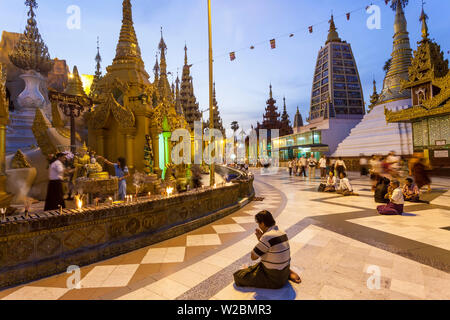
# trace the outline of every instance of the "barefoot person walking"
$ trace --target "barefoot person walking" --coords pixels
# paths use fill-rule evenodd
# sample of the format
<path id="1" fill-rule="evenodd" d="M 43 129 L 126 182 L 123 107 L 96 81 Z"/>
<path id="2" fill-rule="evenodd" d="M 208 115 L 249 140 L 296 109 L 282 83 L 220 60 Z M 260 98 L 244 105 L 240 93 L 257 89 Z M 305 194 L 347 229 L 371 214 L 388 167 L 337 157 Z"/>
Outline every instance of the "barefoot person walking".
<path id="1" fill-rule="evenodd" d="M 255 265 L 234 273 L 235 285 L 242 287 L 248 287 L 274 289 L 280 289 L 290 280 L 296 283 L 301 283 L 299 275 L 290 269 L 290 248 L 287 235 L 276 226 L 275 221 L 271 213 L 264 209 L 255 216 L 256 223 L 258 224 L 255 234 L 259 242 L 255 247 L 251 253 L 251 259 L 254 260 L 261 258 L 261 261 Z"/>

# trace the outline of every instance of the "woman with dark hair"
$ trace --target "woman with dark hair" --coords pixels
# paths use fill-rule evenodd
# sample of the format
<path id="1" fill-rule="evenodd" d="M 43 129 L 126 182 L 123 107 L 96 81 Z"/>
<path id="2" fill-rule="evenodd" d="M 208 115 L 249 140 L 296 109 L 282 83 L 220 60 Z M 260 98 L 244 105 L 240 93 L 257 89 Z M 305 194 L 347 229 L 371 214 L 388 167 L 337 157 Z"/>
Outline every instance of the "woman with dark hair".
<path id="1" fill-rule="evenodd" d="M 64 163 L 66 159 L 66 155 L 63 153 L 59 153 L 54 157 L 52 157 L 49 169 L 49 181 L 45 203 L 44 211 L 56 210 L 60 207 L 65 208 L 64 194 L 63 187 L 63 182 L 65 170 Z"/>
<path id="2" fill-rule="evenodd" d="M 388 203 L 389 201 L 390 200 L 386 199 L 386 194 L 388 193 L 388 189 L 390 182 L 389 178 L 379 176 L 377 183 L 375 187 L 375 191 L 374 196 L 375 202 L 380 203 Z"/>
<path id="3" fill-rule="evenodd" d="M 389 203 L 386 205 L 381 205 L 377 207 L 378 213 L 382 215 L 400 215 L 403 213 L 404 205 L 404 199 L 402 191 L 402 188 L 400 188 L 400 184 L 398 180 L 393 180 L 390 184 L 388 194 L 385 196 L 389 198 Z"/>
<path id="4" fill-rule="evenodd" d="M 418 187 L 413 181 L 413 179 L 408 177 L 404 186 L 402 190 L 405 201 L 416 202 L 420 202 L 420 192 Z"/>
<path id="5" fill-rule="evenodd" d="M 277 227 L 275 221 L 270 211 L 264 210 L 255 215 L 255 220 L 258 225 L 255 234 L 259 242 L 252 251 L 250 259 L 255 260 L 261 258 L 261 261 L 255 265 L 234 273 L 235 285 L 242 287 L 249 287 L 273 289 L 280 289 L 290 280 L 296 283 L 301 283 L 299 275 L 290 269 L 290 248 L 287 235 Z"/>
<path id="6" fill-rule="evenodd" d="M 118 192 L 119 200 L 124 200 L 126 196 L 126 187 L 127 189 L 126 179 L 130 176 L 128 168 L 126 165 L 126 159 L 122 157 L 118 157 L 117 163 L 113 163 L 108 160 L 105 158 L 100 156 L 99 159 L 103 160 L 104 162 L 105 163 L 109 165 L 114 166 L 115 172 L 115 176 L 118 177 L 119 188 Z"/>
<path id="7" fill-rule="evenodd" d="M 342 159 L 342 157 L 339 157 L 337 161 L 335 163 L 335 168 L 337 177 L 338 175 L 339 177 L 341 173 L 345 173 L 346 171 L 346 167 L 345 163 Z"/>
<path id="8" fill-rule="evenodd" d="M 336 192 L 344 196 L 352 196 L 350 195 L 358 196 L 358 194 L 354 192 L 352 185 L 351 185 L 346 173 L 344 172 L 340 172 L 339 177 L 340 178 L 339 182 L 339 186 Z"/>

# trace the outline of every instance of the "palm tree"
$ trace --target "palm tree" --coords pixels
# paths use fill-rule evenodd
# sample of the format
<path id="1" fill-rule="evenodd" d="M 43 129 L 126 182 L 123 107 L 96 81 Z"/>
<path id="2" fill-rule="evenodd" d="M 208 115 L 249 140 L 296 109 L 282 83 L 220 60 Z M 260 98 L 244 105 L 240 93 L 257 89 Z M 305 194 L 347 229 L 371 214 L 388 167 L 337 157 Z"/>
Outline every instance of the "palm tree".
<path id="1" fill-rule="evenodd" d="M 234 132 L 234 133 L 239 129 L 239 125 L 237 121 L 233 121 L 231 124 L 231 128 Z"/>
<path id="2" fill-rule="evenodd" d="M 395 11 L 397 7 L 397 5 L 400 1 L 400 5 L 401 4 L 403 8 L 408 4 L 409 0 L 392 0 L 391 3 L 391 8 Z"/>
<path id="3" fill-rule="evenodd" d="M 383 67 L 383 69 L 385 72 L 386 73 L 388 72 L 392 62 L 392 58 L 388 59 L 385 63 Z"/>

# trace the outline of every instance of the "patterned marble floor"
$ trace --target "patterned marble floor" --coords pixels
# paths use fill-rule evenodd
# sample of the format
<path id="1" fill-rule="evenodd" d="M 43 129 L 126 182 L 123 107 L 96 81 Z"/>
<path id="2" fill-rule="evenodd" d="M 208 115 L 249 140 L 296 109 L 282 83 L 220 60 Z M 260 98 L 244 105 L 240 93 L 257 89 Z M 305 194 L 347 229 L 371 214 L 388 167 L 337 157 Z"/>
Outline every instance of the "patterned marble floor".
<path id="1" fill-rule="evenodd" d="M 450 299 L 450 190 L 450 179 L 435 178 L 432 194 L 423 194 L 431 204 L 406 204 L 406 215 L 389 217 L 377 215 L 368 179 L 351 174 L 352 181 L 360 197 L 342 197 L 335 194 L 316 193 L 319 179 L 311 181 L 296 177 L 289 177 L 284 169 L 275 174 L 263 175 L 256 171 L 255 187 L 258 197 L 264 197 L 263 201 L 254 201 L 232 215 L 184 235 L 107 260 L 81 268 L 81 289 L 68 289 L 67 282 L 71 274 L 65 273 L 16 287 L 0 291 L 0 299 L 10 300 L 55 299 L 67 300 L 86 299 L 222 299 L 226 300 L 243 299 Z M 279 226 L 289 234 L 292 254 L 292 268 L 300 272 L 303 282 L 298 285 L 290 283 L 280 290 L 240 289 L 233 285 L 232 273 L 251 262 L 248 254 L 256 243 L 254 216 L 261 209 L 267 209 L 273 213 Z"/>

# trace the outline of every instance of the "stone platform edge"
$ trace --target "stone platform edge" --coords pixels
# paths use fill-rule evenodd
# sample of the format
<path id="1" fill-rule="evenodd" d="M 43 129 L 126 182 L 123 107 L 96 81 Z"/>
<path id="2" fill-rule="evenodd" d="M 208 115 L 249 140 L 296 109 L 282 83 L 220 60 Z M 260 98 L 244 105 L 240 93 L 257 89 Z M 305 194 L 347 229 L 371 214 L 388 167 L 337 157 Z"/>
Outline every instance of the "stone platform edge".
<path id="1" fill-rule="evenodd" d="M 104 260 L 175 237 L 211 223 L 232 213 L 251 201 L 255 194 L 253 183 L 253 176 L 238 180 L 232 184 L 174 195 L 169 198 L 144 201 L 131 205 L 119 206 L 115 205 L 89 209 L 81 213 L 74 210 L 66 214 L 54 214 L 38 219 L 0 225 L 0 288 L 5 288 L 40 279 L 66 271 L 69 266 L 75 265 L 80 267 Z"/>

